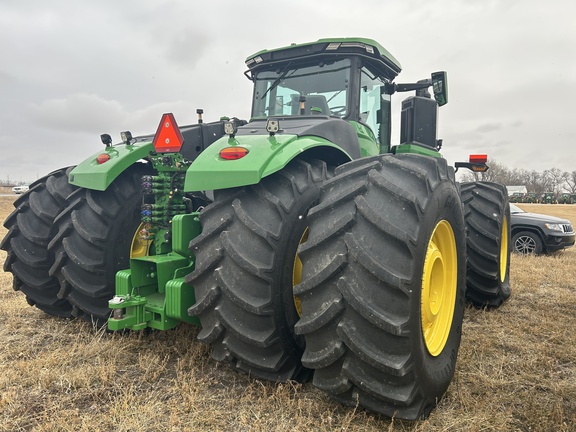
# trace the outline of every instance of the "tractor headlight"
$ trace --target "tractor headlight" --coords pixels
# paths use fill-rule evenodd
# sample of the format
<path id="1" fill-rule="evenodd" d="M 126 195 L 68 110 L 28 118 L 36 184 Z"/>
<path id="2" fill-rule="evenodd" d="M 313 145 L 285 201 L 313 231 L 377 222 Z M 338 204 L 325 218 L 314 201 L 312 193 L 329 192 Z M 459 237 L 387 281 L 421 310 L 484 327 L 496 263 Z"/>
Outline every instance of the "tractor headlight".
<path id="1" fill-rule="evenodd" d="M 545 223 L 546 228 L 552 231 L 558 231 L 563 232 L 563 228 L 561 224 L 553 223 Z"/>
<path id="2" fill-rule="evenodd" d="M 279 132 L 280 129 L 278 120 L 268 119 L 266 125 L 266 129 L 269 133 L 271 136 L 278 132 Z"/>
<path id="3" fill-rule="evenodd" d="M 233 138 L 237 131 L 237 127 L 236 127 L 235 123 L 234 123 L 230 121 L 225 121 L 224 124 L 224 133 L 228 135 L 232 138 Z"/>
<path id="4" fill-rule="evenodd" d="M 132 139 L 132 135 L 130 131 L 123 131 L 125 132 L 121 132 L 121 138 L 123 143 L 128 145 L 131 144 L 133 137 Z"/>

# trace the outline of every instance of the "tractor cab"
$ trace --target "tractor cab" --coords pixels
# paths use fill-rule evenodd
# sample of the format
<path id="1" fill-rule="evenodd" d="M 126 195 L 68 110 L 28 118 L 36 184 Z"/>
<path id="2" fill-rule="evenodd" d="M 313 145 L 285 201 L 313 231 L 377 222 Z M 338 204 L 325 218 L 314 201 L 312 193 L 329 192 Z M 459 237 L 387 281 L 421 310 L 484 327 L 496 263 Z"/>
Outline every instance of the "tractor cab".
<path id="1" fill-rule="evenodd" d="M 265 50 L 252 55 L 245 61 L 249 69 L 245 74 L 254 84 L 251 119 L 256 121 L 274 117 L 289 121 L 307 118 L 306 122 L 325 120 L 335 119 L 347 121 L 355 131 L 361 151 L 357 157 L 389 152 L 391 148 L 391 95 L 397 91 L 418 90 L 416 96 L 412 97 L 402 116 L 402 142 L 420 144 L 436 149 L 436 102 L 423 90 L 434 84 L 435 94 L 446 101 L 445 73 L 436 74 L 436 81 L 424 80 L 416 84 L 397 84 L 391 83 L 401 70 L 400 64 L 391 54 L 375 41 L 368 39 L 322 39 L 316 42 L 290 46 L 270 51 Z"/>

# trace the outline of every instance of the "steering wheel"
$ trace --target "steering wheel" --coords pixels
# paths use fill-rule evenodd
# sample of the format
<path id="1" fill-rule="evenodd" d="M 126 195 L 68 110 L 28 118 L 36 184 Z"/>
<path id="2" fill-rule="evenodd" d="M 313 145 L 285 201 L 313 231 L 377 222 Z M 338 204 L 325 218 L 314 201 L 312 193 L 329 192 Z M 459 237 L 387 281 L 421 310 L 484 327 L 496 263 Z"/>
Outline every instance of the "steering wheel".
<path id="1" fill-rule="evenodd" d="M 346 113 L 347 107 L 345 106 L 335 106 L 330 108 L 331 115 L 336 115 L 342 117 L 342 115 Z"/>

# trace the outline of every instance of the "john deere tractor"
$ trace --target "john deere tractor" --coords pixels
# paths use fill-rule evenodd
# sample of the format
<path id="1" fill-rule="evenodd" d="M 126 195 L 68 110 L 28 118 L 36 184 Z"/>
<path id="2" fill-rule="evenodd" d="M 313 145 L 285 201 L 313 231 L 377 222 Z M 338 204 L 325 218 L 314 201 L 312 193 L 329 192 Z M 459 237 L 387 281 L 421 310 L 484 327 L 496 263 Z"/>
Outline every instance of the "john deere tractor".
<path id="1" fill-rule="evenodd" d="M 553 192 L 543 192 L 541 196 L 540 203 L 545 204 L 558 204 L 558 202 L 556 198 L 556 194 Z"/>
<path id="2" fill-rule="evenodd" d="M 394 81 L 401 70 L 399 62 L 379 44 L 369 38 L 328 39 L 259 52 L 248 57 L 246 75 L 254 86 L 250 122 L 228 117 L 205 124 L 198 109 L 198 124 L 178 127 L 172 114 L 163 115 L 155 135 L 135 137 L 124 131 L 118 144 L 107 133 L 101 136 L 104 148 L 76 166 L 56 170 L 32 184 L 29 191 L 14 202 L 15 210 L 3 223 L 9 230 L 0 247 L 8 252 L 4 269 L 14 274 L 14 288 L 23 292 L 29 303 L 48 313 L 64 317 L 81 317 L 114 330 L 169 329 L 183 322 L 202 326 L 197 338 L 211 346 L 213 358 L 254 376 L 272 381 L 305 380 L 312 375 L 314 384 L 341 402 L 404 419 L 425 418 L 445 392 L 453 376 L 460 342 L 465 298 L 479 307 L 498 307 L 509 295 L 510 218 L 506 187 L 486 182 L 460 184 L 455 181 L 455 171 L 439 153 L 441 142 L 436 135 L 437 106 L 447 103 L 447 73 L 438 72 L 416 83 L 401 84 Z M 402 102 L 400 143 L 391 143 L 391 96 L 398 92 L 414 92 Z M 455 166 L 485 171 L 485 157 L 476 156 Z"/>
<path id="3" fill-rule="evenodd" d="M 564 193 L 563 192 L 560 199 L 560 203 L 565 204 L 573 204 L 575 201 L 576 203 L 576 194 Z"/>

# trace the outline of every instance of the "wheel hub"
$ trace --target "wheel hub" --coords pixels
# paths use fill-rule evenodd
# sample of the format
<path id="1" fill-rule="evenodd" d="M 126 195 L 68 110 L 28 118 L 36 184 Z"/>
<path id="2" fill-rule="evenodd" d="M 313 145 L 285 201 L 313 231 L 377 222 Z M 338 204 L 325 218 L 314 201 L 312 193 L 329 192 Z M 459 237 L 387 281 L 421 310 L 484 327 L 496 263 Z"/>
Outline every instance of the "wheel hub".
<path id="1" fill-rule="evenodd" d="M 437 317 L 442 301 L 443 291 L 441 286 L 444 278 L 444 264 L 441 253 L 435 245 L 431 245 L 429 256 L 431 269 L 429 277 L 430 278 L 429 295 L 428 299 L 429 301 L 429 306 L 427 312 L 430 312 L 428 319 L 433 320 Z"/>
<path id="2" fill-rule="evenodd" d="M 147 256 L 149 255 L 152 242 L 149 238 L 148 227 L 149 229 L 149 224 L 145 223 L 141 223 L 136 230 L 133 237 L 131 244 L 130 254 L 130 258 L 135 258 Z"/>
<path id="3" fill-rule="evenodd" d="M 523 254 L 531 254 L 535 252 L 536 246 L 535 240 L 528 236 L 522 236 L 517 238 L 514 246 L 516 251 Z"/>
<path id="4" fill-rule="evenodd" d="M 422 332 L 427 349 L 431 355 L 438 356 L 442 351 L 448 339 L 453 318 L 457 287 L 457 271 L 458 267 L 455 239 L 452 228 L 446 220 L 442 220 L 436 226 L 432 234 L 427 248 L 423 271 L 422 284 L 421 309 Z"/>

